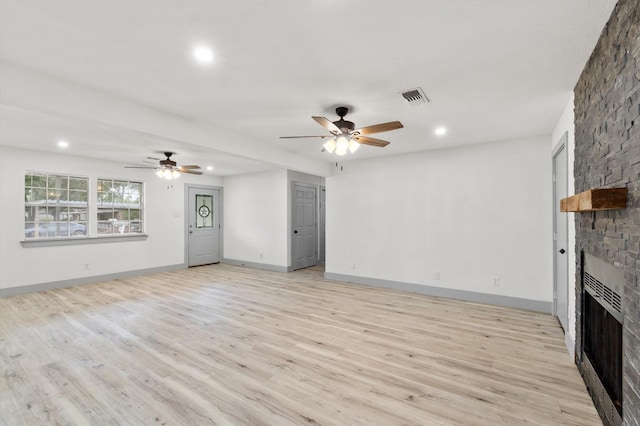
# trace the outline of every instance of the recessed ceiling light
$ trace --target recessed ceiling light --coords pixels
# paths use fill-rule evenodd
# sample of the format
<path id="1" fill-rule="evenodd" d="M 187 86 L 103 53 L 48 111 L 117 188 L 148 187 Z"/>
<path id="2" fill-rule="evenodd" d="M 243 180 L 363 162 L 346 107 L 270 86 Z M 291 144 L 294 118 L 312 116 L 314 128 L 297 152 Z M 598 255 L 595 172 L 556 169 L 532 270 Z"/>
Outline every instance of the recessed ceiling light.
<path id="1" fill-rule="evenodd" d="M 210 165 L 205 168 L 209 171 L 212 171 L 214 169 L 213 166 Z"/>
<path id="2" fill-rule="evenodd" d="M 198 46 L 194 48 L 193 53 L 194 58 L 199 62 L 204 64 L 212 62 L 213 58 L 213 52 L 210 47 L 204 46 Z"/>
<path id="3" fill-rule="evenodd" d="M 435 129 L 434 133 L 437 135 L 443 135 L 447 133 L 447 129 L 444 127 L 439 127 Z"/>
<path id="4" fill-rule="evenodd" d="M 69 145 L 68 141 L 60 140 L 57 142 L 57 146 L 61 148 L 67 148 Z"/>

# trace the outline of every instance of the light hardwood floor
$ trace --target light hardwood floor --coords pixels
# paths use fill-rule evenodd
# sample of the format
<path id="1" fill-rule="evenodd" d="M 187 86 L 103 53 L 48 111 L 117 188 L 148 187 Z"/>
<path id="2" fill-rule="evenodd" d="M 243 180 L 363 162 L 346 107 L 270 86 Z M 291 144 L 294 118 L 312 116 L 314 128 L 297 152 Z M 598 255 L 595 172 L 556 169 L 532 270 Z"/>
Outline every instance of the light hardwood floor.
<path id="1" fill-rule="evenodd" d="M 210 266 L 0 299 L 1 424 L 14 425 L 68 424 L 201 425 L 580 425 L 601 424 L 578 373 L 564 347 L 563 336 L 555 319 L 548 315 L 430 297 L 324 280 L 318 267 L 286 275 L 225 265 Z"/>

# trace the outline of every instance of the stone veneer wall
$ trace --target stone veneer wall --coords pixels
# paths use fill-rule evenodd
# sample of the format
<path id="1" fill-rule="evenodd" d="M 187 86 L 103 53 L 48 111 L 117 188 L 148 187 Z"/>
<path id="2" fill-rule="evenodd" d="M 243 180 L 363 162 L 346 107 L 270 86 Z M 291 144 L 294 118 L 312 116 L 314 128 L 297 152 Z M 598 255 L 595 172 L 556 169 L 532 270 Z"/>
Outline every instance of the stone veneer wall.
<path id="1" fill-rule="evenodd" d="M 619 0 L 575 88 L 575 194 L 592 188 L 627 187 L 629 191 L 627 209 L 581 213 L 576 214 L 576 254 L 582 250 L 625 270 L 625 280 L 623 334 L 623 425 L 640 425 L 640 28 L 640 0 Z M 582 350 L 581 321 L 581 289 L 576 287 L 576 349 L 579 370 Z M 578 264 L 576 282 L 580 283 L 581 270 Z M 602 417 L 602 413 L 596 397 L 594 401 Z"/>

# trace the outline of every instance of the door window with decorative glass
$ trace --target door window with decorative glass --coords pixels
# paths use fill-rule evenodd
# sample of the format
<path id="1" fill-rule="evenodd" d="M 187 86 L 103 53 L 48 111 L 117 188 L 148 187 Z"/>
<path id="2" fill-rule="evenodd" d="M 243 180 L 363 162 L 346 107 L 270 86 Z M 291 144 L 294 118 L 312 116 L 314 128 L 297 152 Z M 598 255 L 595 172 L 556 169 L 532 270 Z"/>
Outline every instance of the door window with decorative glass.
<path id="1" fill-rule="evenodd" d="M 86 236 L 87 232 L 88 188 L 88 177 L 64 175 L 35 172 L 26 172 L 24 184 L 25 196 L 25 224 L 24 235 L 25 239 L 36 238 L 57 238 Z"/>
<path id="2" fill-rule="evenodd" d="M 104 236 L 109 235 L 143 233 L 143 183 L 125 180 L 109 179 L 97 179 L 97 210 L 98 236 Z"/>
<path id="3" fill-rule="evenodd" d="M 214 219 L 213 214 L 213 198 L 211 195 L 203 194 L 196 194 L 196 228 L 212 228 Z"/>

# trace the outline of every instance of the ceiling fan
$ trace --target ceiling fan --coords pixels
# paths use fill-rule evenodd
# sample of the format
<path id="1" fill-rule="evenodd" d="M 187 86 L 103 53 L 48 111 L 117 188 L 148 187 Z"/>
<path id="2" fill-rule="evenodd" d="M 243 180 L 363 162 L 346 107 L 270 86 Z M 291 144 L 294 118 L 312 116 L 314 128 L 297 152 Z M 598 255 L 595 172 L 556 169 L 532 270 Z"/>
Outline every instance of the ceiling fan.
<path id="1" fill-rule="evenodd" d="M 360 144 L 363 144 L 378 147 L 386 147 L 390 142 L 383 140 L 369 137 L 365 135 L 399 129 L 404 127 L 399 121 L 395 121 L 373 125 L 356 129 L 354 123 L 343 119 L 348 113 L 348 107 L 341 106 L 336 109 L 336 113 L 340 118 L 339 120 L 332 122 L 326 118 L 322 117 L 313 116 L 312 119 L 325 128 L 332 134 L 329 135 L 315 136 L 282 136 L 281 139 L 294 138 L 331 138 L 323 146 L 323 151 L 325 150 L 332 154 L 335 151 L 337 155 L 345 155 L 348 149 L 352 154 L 358 149 Z"/>
<path id="2" fill-rule="evenodd" d="M 167 179 L 177 179 L 181 173 L 185 173 L 198 175 L 202 175 L 203 172 L 196 170 L 201 168 L 197 165 L 184 165 L 178 166 L 176 162 L 171 160 L 171 156 L 175 153 L 166 151 L 168 152 L 163 152 L 167 159 L 161 159 L 150 157 L 146 158 L 150 160 L 157 160 L 160 166 L 125 166 L 125 168 L 129 168 L 152 169 L 156 170 L 156 176 Z"/>

